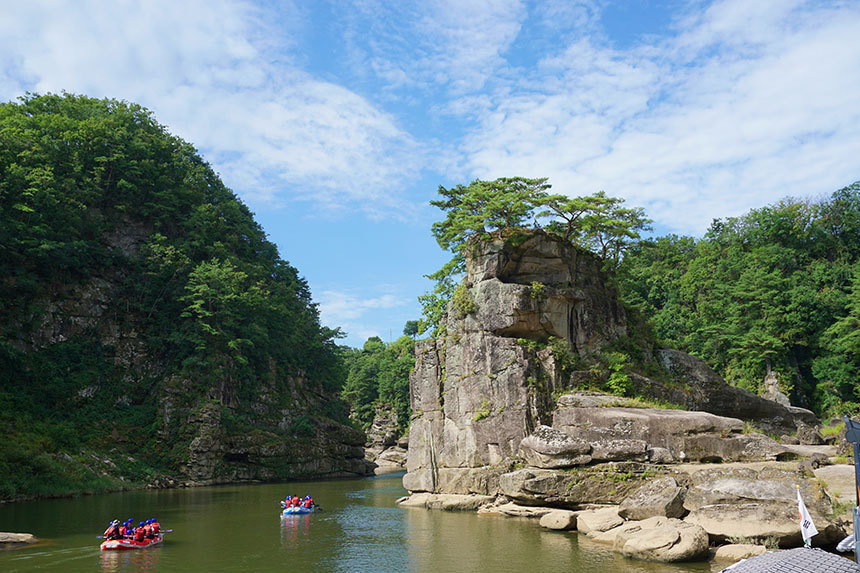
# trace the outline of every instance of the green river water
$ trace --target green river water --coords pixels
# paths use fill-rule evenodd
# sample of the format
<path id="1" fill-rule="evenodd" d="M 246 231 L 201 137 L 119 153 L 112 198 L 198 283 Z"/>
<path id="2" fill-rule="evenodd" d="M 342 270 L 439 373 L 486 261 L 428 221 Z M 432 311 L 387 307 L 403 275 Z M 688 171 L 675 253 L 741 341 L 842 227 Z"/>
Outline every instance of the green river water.
<path id="1" fill-rule="evenodd" d="M 531 520 L 478 516 L 473 512 L 448 512 L 396 507 L 395 500 L 406 493 L 401 484 L 401 473 L 362 479 L 145 491 L 0 505 L 0 531 L 33 533 L 42 540 L 38 545 L 0 552 L 0 572 L 49 571 L 78 572 L 229 572 L 284 571 L 359 572 L 507 572 L 530 573 L 561 571 L 613 573 L 711 572 L 711 567 L 703 563 L 664 565 L 629 560 L 574 533 L 544 530 Z M 164 529 L 171 529 L 162 545 L 140 550 L 100 552 L 98 538 L 111 518 L 124 520 L 131 516 L 137 521 L 156 516 Z M 281 517 L 278 501 L 288 494 L 311 494 L 323 510 L 309 515 Z"/>

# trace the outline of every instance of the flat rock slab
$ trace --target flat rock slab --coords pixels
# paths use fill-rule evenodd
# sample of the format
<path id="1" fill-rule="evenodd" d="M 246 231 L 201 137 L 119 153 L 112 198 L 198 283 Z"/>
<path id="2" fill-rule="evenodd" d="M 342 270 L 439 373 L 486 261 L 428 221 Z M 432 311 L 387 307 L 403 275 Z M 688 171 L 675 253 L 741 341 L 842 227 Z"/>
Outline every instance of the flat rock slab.
<path id="1" fill-rule="evenodd" d="M 764 554 L 767 550 L 765 546 L 752 544 L 729 544 L 717 548 L 714 552 L 713 557 L 714 561 L 728 562 L 735 563 L 744 559 Z"/>
<path id="2" fill-rule="evenodd" d="M 815 477 L 826 483 L 828 492 L 841 502 L 848 502 L 853 507 L 855 500 L 855 470 L 853 465 L 837 464 L 838 465 L 825 466 L 814 470 Z M 846 512 L 850 515 L 850 509 Z"/>
<path id="3" fill-rule="evenodd" d="M 36 543 L 38 540 L 34 535 L 27 533 L 18 533 L 0 532 L 0 548 L 8 548 Z"/>
<path id="4" fill-rule="evenodd" d="M 556 511 L 554 508 L 546 507 L 524 506 L 510 502 L 499 505 L 485 506 L 478 510 L 478 515 L 502 515 L 512 517 L 537 518 L 541 518 L 551 512 Z"/>
<path id="5" fill-rule="evenodd" d="M 473 495 L 439 494 L 424 493 L 417 493 L 406 498 L 398 500 L 398 504 L 403 507 L 414 507 L 432 509 L 438 509 L 450 511 L 473 511 L 484 505 L 491 503 L 495 498 L 491 496 Z"/>

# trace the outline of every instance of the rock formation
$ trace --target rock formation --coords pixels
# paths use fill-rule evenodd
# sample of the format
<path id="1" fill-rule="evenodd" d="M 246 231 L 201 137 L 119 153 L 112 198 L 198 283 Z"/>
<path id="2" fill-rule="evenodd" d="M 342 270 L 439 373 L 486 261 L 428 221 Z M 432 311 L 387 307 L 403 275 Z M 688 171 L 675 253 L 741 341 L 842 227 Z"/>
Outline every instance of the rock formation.
<path id="1" fill-rule="evenodd" d="M 396 413 L 392 408 L 381 405 L 377 407 L 373 421 L 367 433 L 367 440 L 365 444 L 365 458 L 377 474 L 400 471 L 405 468 L 407 453 L 408 437 L 401 437 L 398 425 L 398 418 Z"/>
<path id="2" fill-rule="evenodd" d="M 628 373 L 635 394 L 686 409 L 644 407 L 641 401 L 593 391 L 607 380 L 592 367 L 606 345 L 627 338 L 628 318 L 597 258 L 537 230 L 511 240 L 495 237 L 468 243 L 465 281 L 447 310 L 442 337 L 416 343 L 416 364 L 410 379 L 412 410 L 405 487 L 415 494 L 409 506 L 457 506 L 449 497 L 463 496 L 465 506 L 477 498 L 497 499 L 479 512 L 540 518 L 548 528 L 591 532 L 627 555 L 659 561 L 687 560 L 706 553 L 709 542 L 725 542 L 739 518 L 750 528 L 737 535 L 794 544 L 797 535 L 795 486 L 799 484 L 821 533 L 816 543 L 834 541 L 842 532 L 832 515 L 832 500 L 802 464 L 793 470 L 749 470 L 741 474 L 721 476 L 712 471 L 689 472 L 690 463 L 777 462 L 807 456 L 809 446 L 779 444 L 759 430 L 780 436 L 819 425 L 812 412 L 765 399 L 731 386 L 698 359 L 673 349 L 640 348 L 650 374 Z M 602 505 L 613 506 L 600 511 L 577 511 Z M 549 517 L 552 511 L 571 512 Z"/>
<path id="3" fill-rule="evenodd" d="M 457 300 L 449 306 L 444 337 L 416 343 L 416 365 L 410 380 L 413 416 L 411 425 L 405 487 L 412 491 L 491 494 L 499 491 L 499 478 L 515 463 L 523 461 L 537 468 L 560 468 L 612 461 L 713 461 L 777 459 L 786 450 L 763 435 L 744 433 L 744 420 L 773 433 L 793 433 L 798 423 L 817 424 L 810 411 L 781 405 L 729 385 L 697 358 L 669 349 L 654 350 L 654 364 L 662 369 L 661 380 L 634 373 L 633 382 L 639 393 L 700 412 L 614 408 L 588 400 L 588 394 L 564 395 L 584 380 L 588 383 L 594 376 L 591 370 L 563 369 L 559 362 L 565 359 L 556 352 L 559 341 L 575 360 L 586 358 L 627 333 L 627 316 L 597 257 L 536 230 L 519 242 L 496 237 L 471 242 L 467 247 L 466 304 Z"/>

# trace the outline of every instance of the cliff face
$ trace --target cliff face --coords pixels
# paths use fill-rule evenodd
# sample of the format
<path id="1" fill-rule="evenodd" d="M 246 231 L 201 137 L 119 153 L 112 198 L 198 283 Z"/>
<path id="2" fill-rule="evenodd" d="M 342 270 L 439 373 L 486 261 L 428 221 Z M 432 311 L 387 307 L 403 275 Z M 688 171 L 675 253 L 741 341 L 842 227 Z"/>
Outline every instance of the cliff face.
<path id="1" fill-rule="evenodd" d="M 47 294 L 33 301 L 33 307 L 41 309 L 35 327 L 7 323 L 7 332 L 18 332 L 11 342 L 23 356 L 34 356 L 86 340 L 89 348 L 98 350 L 102 363 L 101 375 L 74 390 L 76 407 L 101 404 L 122 410 L 144 401 L 152 406 L 155 432 L 146 434 L 148 464 L 158 476 L 153 481 L 154 485 L 205 484 L 311 477 L 365 476 L 370 470 L 364 458 L 364 433 L 323 415 L 334 397 L 319 384 L 306 379 L 300 371 L 287 375 L 273 367 L 253 392 L 239 398 L 239 389 L 244 382 L 228 371 L 185 370 L 180 374 L 142 335 L 142 316 L 118 312 L 124 306 L 126 271 L 122 266 L 113 266 L 80 282 L 53 286 Z M 109 238 L 111 245 L 122 245 L 124 253 L 133 259 L 148 235 L 133 225 L 127 233 L 120 230 Z M 139 475 L 123 475 L 110 460 L 113 454 L 96 450 L 92 454 L 107 460 L 103 470 L 122 480 L 138 480 Z M 115 445 L 128 446 L 128 437 L 114 431 Z M 162 465 L 152 459 L 164 453 L 171 461 Z M 234 420 L 241 415 L 245 421 L 240 427 Z"/>
<path id="2" fill-rule="evenodd" d="M 551 458 L 544 467 L 567 467 L 600 461 L 629 460 L 666 462 L 683 450 L 686 442 L 661 438 L 649 444 L 622 416 L 613 418 L 604 432 L 584 432 L 584 427 L 593 428 L 595 422 L 574 414 L 578 409 L 559 407 L 559 397 L 593 376 L 588 370 L 572 371 L 561 369 L 558 356 L 546 343 L 566 345 L 568 353 L 584 359 L 608 343 L 626 335 L 629 321 L 596 256 L 565 244 L 537 230 L 517 244 L 499 238 L 470 243 L 467 252 L 467 275 L 464 280 L 468 295 L 448 306 L 445 337 L 416 344 L 416 365 L 410 379 L 413 416 L 411 424 L 405 487 L 412 491 L 495 494 L 499 492 L 499 478 L 518 462 Z M 653 362 L 662 364 L 663 374 L 661 382 L 635 373 L 632 377 L 637 392 L 700 410 L 752 420 L 769 429 L 790 431 L 798 420 L 815 421 L 810 411 L 790 409 L 729 386 L 697 359 L 675 351 L 656 351 Z M 735 420 L 727 423 L 691 422 L 692 432 L 740 433 L 743 424 Z M 738 437 L 730 451 L 750 451 L 748 459 L 778 455 L 773 448 L 750 446 L 753 439 Z M 545 443 L 545 433 L 555 422 L 561 432 L 561 442 L 569 438 L 573 443 Z M 746 454 L 724 453 L 737 459 Z M 543 444 L 532 449 L 529 440 Z"/>
<path id="3" fill-rule="evenodd" d="M 410 380 L 413 417 L 411 423 L 405 488 L 416 491 L 491 491 L 497 471 L 493 468 L 517 456 L 520 441 L 540 424 L 551 425 L 553 393 L 563 381 L 546 378 L 545 373 L 554 370 L 549 352 L 531 353 L 522 340 L 546 341 L 552 336 L 566 341 L 573 350 L 586 355 L 626 331 L 626 316 L 613 290 L 608 287 L 598 259 L 536 231 L 517 247 L 502 239 L 470 244 L 465 281 L 476 311 L 465 315 L 449 307 L 446 337 L 416 344 L 416 365 Z"/>

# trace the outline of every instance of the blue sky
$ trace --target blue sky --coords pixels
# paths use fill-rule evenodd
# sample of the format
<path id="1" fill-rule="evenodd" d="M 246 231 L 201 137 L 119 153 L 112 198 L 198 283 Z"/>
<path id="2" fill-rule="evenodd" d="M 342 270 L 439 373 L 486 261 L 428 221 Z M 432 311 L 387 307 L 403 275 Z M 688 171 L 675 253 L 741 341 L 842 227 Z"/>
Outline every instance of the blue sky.
<path id="1" fill-rule="evenodd" d="M 601 189 L 647 211 L 658 232 L 701 235 L 714 218 L 737 215 L 788 196 L 819 198 L 860 178 L 860 3 L 853 1 L 558 1 L 526 2 L 511 0 L 297 2 L 224 0 L 30 0 L 4 3 L 0 27 L 0 100 L 7 101 L 29 92 L 70 92 L 135 101 L 149 108 L 170 131 L 192 143 L 249 206 L 284 257 L 308 280 L 325 325 L 343 327 L 349 345 L 360 346 L 369 335 L 397 338 L 407 320 L 419 318 L 418 296 L 431 285 L 424 277 L 447 260 L 430 235 L 430 226 L 441 214 L 428 205 L 439 187 L 504 176 L 549 177 L 554 192 L 585 196 Z"/>

